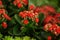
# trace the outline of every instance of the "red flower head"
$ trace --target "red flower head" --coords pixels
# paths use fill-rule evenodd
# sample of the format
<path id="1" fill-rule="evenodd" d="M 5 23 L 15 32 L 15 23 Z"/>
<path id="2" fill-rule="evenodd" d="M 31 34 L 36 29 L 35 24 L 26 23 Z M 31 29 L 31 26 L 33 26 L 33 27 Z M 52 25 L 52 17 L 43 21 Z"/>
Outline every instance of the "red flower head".
<path id="1" fill-rule="evenodd" d="M 39 22 L 39 18 L 35 18 L 35 22 L 38 23 Z"/>
<path id="2" fill-rule="evenodd" d="M 13 1 L 13 4 L 16 5 L 17 5 L 16 1 Z"/>
<path id="3" fill-rule="evenodd" d="M 27 16 L 31 18 L 35 17 L 34 16 L 34 13 L 28 12 Z"/>
<path id="4" fill-rule="evenodd" d="M 52 27 L 53 30 L 55 30 L 59 27 L 58 26 L 57 24 L 53 24 Z"/>
<path id="5" fill-rule="evenodd" d="M 20 16 L 23 18 L 26 18 L 27 17 L 27 13 L 23 12 L 20 12 L 19 15 Z"/>
<path id="6" fill-rule="evenodd" d="M 4 13 L 3 12 L 2 8 L 1 10 L 0 8 L 0 14 Z"/>
<path id="7" fill-rule="evenodd" d="M 3 13 L 4 18 L 8 19 L 6 20 L 11 20 L 11 16 L 10 18 L 6 13 Z"/>
<path id="8" fill-rule="evenodd" d="M 19 0 L 15 0 L 17 4 L 21 1 Z"/>
<path id="9" fill-rule="evenodd" d="M 44 23 L 49 23 L 51 21 L 52 17 L 53 16 L 48 16 L 44 19 Z"/>
<path id="10" fill-rule="evenodd" d="M 52 29 L 51 28 L 52 24 L 50 23 L 44 25 L 44 30 L 48 30 L 51 31 Z"/>
<path id="11" fill-rule="evenodd" d="M 55 18 L 57 23 L 60 23 L 60 13 L 58 13 L 53 17 Z"/>
<path id="12" fill-rule="evenodd" d="M 22 2 L 26 5 L 28 5 L 28 0 L 22 0 Z"/>
<path id="13" fill-rule="evenodd" d="M 28 20 L 24 20 L 23 23 L 27 25 L 29 22 Z"/>
<path id="14" fill-rule="evenodd" d="M 60 34 L 60 27 L 56 29 L 56 31 L 59 35 Z"/>
<path id="15" fill-rule="evenodd" d="M 51 16 L 47 16 L 44 20 L 44 23 L 49 23 L 49 22 L 53 24 L 57 23 L 56 22 L 56 19 L 55 18 Z"/>
<path id="16" fill-rule="evenodd" d="M 44 6 L 46 10 L 48 10 L 50 12 L 55 13 L 55 9 L 51 6 Z"/>
<path id="17" fill-rule="evenodd" d="M 32 5 L 29 6 L 29 9 L 32 10 L 36 7 L 32 4 Z"/>
<path id="18" fill-rule="evenodd" d="M 34 11 L 35 12 L 39 13 L 40 11 L 40 7 L 36 7 Z"/>
<path id="19" fill-rule="evenodd" d="M 20 8 L 23 7 L 23 4 L 19 2 L 17 5 L 19 9 Z"/>
<path id="20" fill-rule="evenodd" d="M 7 23 L 6 22 L 2 22 L 2 26 L 3 28 L 7 28 Z"/>
<path id="21" fill-rule="evenodd" d="M 52 37 L 50 36 L 49 35 L 47 40 L 52 40 Z"/>
<path id="22" fill-rule="evenodd" d="M 2 5 L 2 1 L 0 0 L 0 7 Z"/>

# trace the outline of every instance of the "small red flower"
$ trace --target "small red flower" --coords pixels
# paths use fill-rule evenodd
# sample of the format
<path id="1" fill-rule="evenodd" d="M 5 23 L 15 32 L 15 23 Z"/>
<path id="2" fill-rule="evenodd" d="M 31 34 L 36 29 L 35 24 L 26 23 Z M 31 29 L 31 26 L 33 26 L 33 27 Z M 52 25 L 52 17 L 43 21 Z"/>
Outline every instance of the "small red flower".
<path id="1" fill-rule="evenodd" d="M 51 23 L 47 23 L 49 24 L 45 24 L 43 29 L 46 30 L 52 31 L 51 30 L 53 29 L 50 29 L 52 25 Z"/>
<path id="2" fill-rule="evenodd" d="M 15 0 L 17 4 L 21 1 L 19 0 Z"/>
<path id="3" fill-rule="evenodd" d="M 54 17 L 57 23 L 60 23 L 60 13 L 57 13 Z"/>
<path id="4" fill-rule="evenodd" d="M 44 14 L 46 17 L 48 15 L 48 11 L 43 7 L 40 7 L 40 12 Z"/>
<path id="5" fill-rule="evenodd" d="M 47 29 L 49 30 L 47 31 L 53 31 L 53 28 L 51 27 Z"/>
<path id="6" fill-rule="evenodd" d="M 26 5 L 28 5 L 28 0 L 22 0 L 22 2 Z"/>
<path id="7" fill-rule="evenodd" d="M 23 23 L 27 25 L 29 22 L 28 20 L 24 20 Z"/>
<path id="8" fill-rule="evenodd" d="M 56 29 L 56 31 L 59 35 L 60 34 L 60 27 Z"/>
<path id="9" fill-rule="evenodd" d="M 46 9 L 47 10 L 50 12 L 55 13 L 55 9 L 51 6 L 44 6 Z"/>
<path id="10" fill-rule="evenodd" d="M 50 36 L 48 36 L 47 40 L 52 40 L 52 37 Z"/>
<path id="11" fill-rule="evenodd" d="M 58 24 L 53 24 L 52 27 L 53 30 L 56 30 L 58 26 L 56 25 Z"/>
<path id="12" fill-rule="evenodd" d="M 34 5 L 30 5 L 29 8 L 31 10 L 32 10 L 36 7 Z"/>
<path id="13" fill-rule="evenodd" d="M 0 0 L 0 7 L 2 5 L 2 1 Z"/>
<path id="14" fill-rule="evenodd" d="M 39 18 L 35 18 L 35 22 L 38 23 L 39 22 Z"/>
<path id="15" fill-rule="evenodd" d="M 19 8 L 23 7 L 23 4 L 19 2 L 17 5 L 18 9 Z"/>
<path id="16" fill-rule="evenodd" d="M 6 20 L 11 20 L 11 19 L 7 14 L 3 13 L 4 18 L 8 19 Z"/>
<path id="17" fill-rule="evenodd" d="M 40 11 L 40 7 L 36 7 L 34 11 L 35 12 L 39 13 Z"/>
<path id="18" fill-rule="evenodd" d="M 0 14 L 4 13 L 3 12 L 0 8 Z"/>
<path id="19" fill-rule="evenodd" d="M 3 28 L 7 28 L 7 23 L 6 22 L 2 22 L 2 26 Z"/>
<path id="20" fill-rule="evenodd" d="M 19 15 L 20 16 L 23 18 L 26 18 L 27 17 L 27 13 L 23 12 L 20 12 Z"/>
<path id="21" fill-rule="evenodd" d="M 44 19 L 44 23 L 49 23 L 51 21 L 52 17 L 53 16 L 48 16 Z"/>
<path id="22" fill-rule="evenodd" d="M 16 5 L 17 5 L 16 1 L 13 1 L 13 4 Z"/>
<path id="23" fill-rule="evenodd" d="M 34 15 L 33 13 L 28 13 L 27 16 L 31 18 L 35 16 Z"/>

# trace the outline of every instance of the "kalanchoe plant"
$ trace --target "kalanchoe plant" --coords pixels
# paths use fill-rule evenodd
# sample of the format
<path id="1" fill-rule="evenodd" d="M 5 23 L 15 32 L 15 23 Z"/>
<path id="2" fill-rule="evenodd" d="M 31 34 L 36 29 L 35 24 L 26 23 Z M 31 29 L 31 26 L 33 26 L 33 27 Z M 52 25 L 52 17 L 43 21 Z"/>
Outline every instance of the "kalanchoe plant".
<path id="1" fill-rule="evenodd" d="M 60 7 L 59 4 L 60 6 L 59 2 L 60 4 L 59 0 L 55 1 L 57 0 L 0 0 L 0 31 L 4 36 L 3 37 L 5 36 L 6 37 L 3 39 L 8 40 L 21 40 L 21 38 L 19 37 L 15 37 L 15 39 L 12 38 L 14 37 L 10 37 L 13 36 L 19 36 L 23 37 L 23 39 L 24 40 L 35 40 L 36 39 L 37 40 L 60 40 L 60 9 L 59 11 Z M 11 35 L 11 36 L 6 36 L 4 35 Z M 26 36 L 24 35 L 28 35 Z M 22 36 L 24 36 L 26 37 L 24 37 Z M 30 39 L 31 37 L 32 39 Z M 32 38 L 36 38 L 34 39 Z"/>

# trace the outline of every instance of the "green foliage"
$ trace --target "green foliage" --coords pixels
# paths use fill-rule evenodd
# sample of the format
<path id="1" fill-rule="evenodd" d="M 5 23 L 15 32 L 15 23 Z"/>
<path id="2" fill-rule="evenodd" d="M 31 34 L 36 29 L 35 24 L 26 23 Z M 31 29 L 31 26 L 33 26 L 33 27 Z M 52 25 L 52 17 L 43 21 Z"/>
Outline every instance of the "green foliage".
<path id="1" fill-rule="evenodd" d="M 6 37 L 2 40 L 13 40 L 13 37 L 9 36 L 4 36 Z"/>
<path id="2" fill-rule="evenodd" d="M 0 40 L 3 36 L 0 32 Z"/>
<path id="3" fill-rule="evenodd" d="M 19 37 L 15 37 L 14 40 L 21 40 L 23 39 Z"/>
<path id="4" fill-rule="evenodd" d="M 39 21 L 40 19 L 39 25 L 42 24 L 43 21 L 45 17 L 43 13 L 40 13 L 39 16 Z"/>
<path id="5" fill-rule="evenodd" d="M 34 4 L 36 6 L 47 5 L 51 5 L 55 7 L 57 7 L 58 1 L 54 0 L 32 0 L 34 1 L 30 0 L 29 1 L 29 5 Z"/>
<path id="6" fill-rule="evenodd" d="M 22 40 L 30 40 L 30 37 L 26 36 L 22 38 L 24 39 Z"/>

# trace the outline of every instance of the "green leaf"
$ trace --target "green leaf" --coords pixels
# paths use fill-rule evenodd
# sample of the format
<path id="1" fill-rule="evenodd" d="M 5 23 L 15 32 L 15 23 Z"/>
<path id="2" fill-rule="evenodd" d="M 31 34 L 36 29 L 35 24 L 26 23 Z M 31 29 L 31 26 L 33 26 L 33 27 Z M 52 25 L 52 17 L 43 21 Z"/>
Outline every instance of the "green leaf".
<path id="1" fill-rule="evenodd" d="M 30 37 L 29 36 L 25 36 L 24 38 L 23 36 L 23 40 L 30 40 Z"/>
<path id="2" fill-rule="evenodd" d="M 39 19 L 40 21 L 39 23 L 40 25 L 43 21 L 45 17 L 43 13 L 40 13 L 39 15 Z"/>
<path id="3" fill-rule="evenodd" d="M 30 0 L 29 1 L 29 5 L 34 4 L 36 6 L 40 6 L 44 4 L 45 3 L 44 0 L 32 0 L 34 1 Z"/>
<path id="4" fill-rule="evenodd" d="M 0 32 L 0 40 L 3 36 Z"/>
<path id="5" fill-rule="evenodd" d="M 37 40 L 34 38 L 30 39 L 33 40 Z"/>
<path id="6" fill-rule="evenodd" d="M 29 0 L 29 6 L 32 4 L 36 6 L 48 5 L 55 6 L 53 7 L 58 7 L 58 1 L 54 0 Z"/>
<path id="7" fill-rule="evenodd" d="M 11 19 L 13 20 L 9 21 L 13 24 L 16 24 L 15 19 Z"/>
<path id="8" fill-rule="evenodd" d="M 17 22 L 21 25 L 21 20 L 17 14 L 15 14 L 14 17 Z"/>
<path id="9" fill-rule="evenodd" d="M 9 36 L 5 36 L 4 40 L 14 40 L 13 37 Z"/>
<path id="10" fill-rule="evenodd" d="M 20 25 L 15 25 L 13 28 L 13 34 L 16 35 L 20 35 L 19 26 Z"/>
<path id="11" fill-rule="evenodd" d="M 27 28 L 25 26 L 22 30 L 21 28 L 21 33 L 23 33 L 27 32 Z"/>
<path id="12" fill-rule="evenodd" d="M 0 28 L 2 28 L 2 25 L 0 23 Z"/>
<path id="13" fill-rule="evenodd" d="M 58 7 L 57 12 L 60 12 L 60 8 L 59 9 Z"/>
<path id="14" fill-rule="evenodd" d="M 22 40 L 22 38 L 20 37 L 15 37 L 15 39 L 13 40 Z"/>

